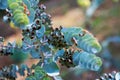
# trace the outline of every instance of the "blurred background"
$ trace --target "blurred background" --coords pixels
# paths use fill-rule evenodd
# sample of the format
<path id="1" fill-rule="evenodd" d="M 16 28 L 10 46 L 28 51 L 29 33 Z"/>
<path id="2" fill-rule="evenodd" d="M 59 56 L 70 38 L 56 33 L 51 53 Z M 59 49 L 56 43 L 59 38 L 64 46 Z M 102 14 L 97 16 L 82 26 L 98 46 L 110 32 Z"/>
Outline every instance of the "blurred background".
<path id="1" fill-rule="evenodd" d="M 115 70 L 118 71 L 120 70 L 120 0 L 82 0 L 84 2 L 80 2 L 80 0 L 44 0 L 40 4 L 44 3 L 45 4 L 47 8 L 46 12 L 50 14 L 51 14 L 52 17 L 53 27 L 58 27 L 61 25 L 64 27 L 75 27 L 73 26 L 83 27 L 88 30 L 98 39 L 101 44 L 103 48 L 101 52 L 97 55 L 101 57 L 103 61 L 103 65 L 101 69 L 97 72 L 91 71 L 82 70 L 75 68 L 77 69 L 72 70 L 67 68 L 63 66 L 60 66 L 61 70 L 61 75 L 63 78 L 63 80 L 94 80 L 100 76 L 101 74 L 110 72 Z M 13 41 L 18 40 L 22 38 L 21 32 L 19 29 L 15 29 L 11 28 L 9 24 L 3 23 L 2 18 L 5 12 L 1 10 L 0 11 L 0 36 L 5 37 L 6 42 L 9 41 Z M 2 61 L 3 57 L 1 57 L 0 63 L 0 67 L 1 67 L 7 64 L 7 65 L 12 63 L 11 62 L 7 57 L 4 62 Z M 34 63 L 37 61 L 35 60 L 29 60 L 26 62 L 28 65 L 32 65 L 29 63 Z M 92 2 L 90 3 L 89 1 L 90 1 Z M 94 2 L 97 1 L 99 2 Z"/>

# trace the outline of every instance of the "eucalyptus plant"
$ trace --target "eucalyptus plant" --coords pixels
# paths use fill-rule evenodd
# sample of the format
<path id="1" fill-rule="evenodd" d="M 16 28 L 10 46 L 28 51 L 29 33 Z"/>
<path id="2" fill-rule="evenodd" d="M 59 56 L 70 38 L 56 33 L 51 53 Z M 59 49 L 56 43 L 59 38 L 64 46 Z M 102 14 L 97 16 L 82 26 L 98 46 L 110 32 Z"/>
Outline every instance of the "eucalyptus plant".
<path id="1" fill-rule="evenodd" d="M 26 80 L 54 80 L 52 79 L 58 80 L 62 80 L 62 78 L 58 75 L 60 75 L 60 71 L 59 67 L 57 63 L 59 62 L 62 65 L 67 67 L 68 68 L 73 68 L 77 66 L 81 66 L 79 67 L 85 69 L 89 70 L 98 71 L 102 65 L 102 61 L 101 58 L 95 55 L 101 51 L 101 47 L 98 41 L 94 36 L 94 35 L 89 32 L 86 30 L 80 27 L 72 27 L 66 28 L 63 26 L 57 27 L 59 28 L 54 28 L 52 27 L 51 16 L 45 12 L 46 8 L 47 7 L 43 4 L 39 5 L 40 1 L 38 0 L 0 0 L 0 9 L 1 9 L 5 10 L 7 14 L 3 17 L 3 21 L 7 23 L 13 24 L 15 28 L 16 27 L 19 28 L 22 32 L 22 36 L 23 36 L 21 45 L 16 42 L 11 43 L 10 41 L 6 46 L 4 43 L 4 38 L 0 36 L 0 52 L 1 56 L 10 56 L 11 59 L 16 62 L 16 64 L 12 64 L 8 66 L 3 67 L 0 71 L 0 77 L 2 77 L 5 79 L 10 79 L 15 80 L 17 77 L 16 73 L 18 72 L 21 76 L 25 76 L 25 72 L 23 71 L 27 71 L 27 75 Z M 39 61 L 38 63 L 33 65 L 32 67 L 28 67 L 27 65 L 22 63 L 30 56 L 27 55 L 29 55 L 34 59 L 38 59 Z M 19 63 L 20 65 L 17 64 Z"/>

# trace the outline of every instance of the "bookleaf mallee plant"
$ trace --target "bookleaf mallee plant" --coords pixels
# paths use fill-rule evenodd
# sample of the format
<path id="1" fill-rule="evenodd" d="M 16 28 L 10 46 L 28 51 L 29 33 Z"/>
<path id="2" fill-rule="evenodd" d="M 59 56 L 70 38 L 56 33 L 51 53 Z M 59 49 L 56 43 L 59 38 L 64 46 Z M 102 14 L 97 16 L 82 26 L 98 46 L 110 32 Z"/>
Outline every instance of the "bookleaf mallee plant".
<path id="1" fill-rule="evenodd" d="M 53 80 L 53 78 L 57 80 L 62 80 L 59 75 L 60 75 L 60 71 L 59 67 L 57 63 L 59 62 L 60 64 L 69 68 L 74 68 L 75 66 L 79 66 L 82 68 L 89 70 L 98 71 L 102 65 L 102 61 L 98 56 L 97 58 L 96 53 L 98 53 L 101 51 L 101 47 L 98 41 L 97 40 L 91 33 L 84 29 L 80 27 L 72 27 L 66 28 L 61 26 L 58 28 L 54 28 L 52 27 L 51 16 L 45 12 L 46 8 L 43 4 L 39 5 L 40 1 L 38 0 L 0 0 L 0 9 L 6 10 L 6 14 L 7 15 L 3 16 L 3 21 L 12 24 L 14 24 L 14 27 L 17 27 L 21 29 L 23 37 L 21 40 L 22 40 L 22 44 L 21 45 L 16 42 L 11 43 L 10 41 L 6 46 L 4 43 L 4 38 L 0 36 L 0 52 L 1 56 L 10 56 L 10 57 L 15 63 L 8 66 L 3 67 L 0 71 L 0 76 L 4 79 L 13 79 L 15 80 L 17 77 L 16 73 L 18 73 L 22 76 L 26 76 L 25 75 L 24 71 L 27 71 L 27 75 L 26 80 Z M 29 67 L 25 64 L 22 63 L 30 56 L 27 55 L 31 55 L 32 58 L 40 60 L 39 61 L 39 62 L 31 67 Z"/>

